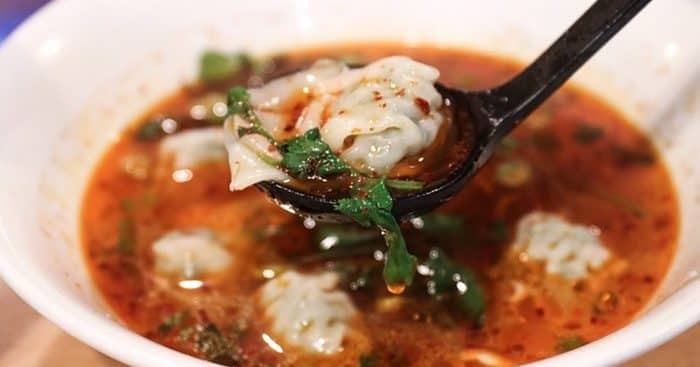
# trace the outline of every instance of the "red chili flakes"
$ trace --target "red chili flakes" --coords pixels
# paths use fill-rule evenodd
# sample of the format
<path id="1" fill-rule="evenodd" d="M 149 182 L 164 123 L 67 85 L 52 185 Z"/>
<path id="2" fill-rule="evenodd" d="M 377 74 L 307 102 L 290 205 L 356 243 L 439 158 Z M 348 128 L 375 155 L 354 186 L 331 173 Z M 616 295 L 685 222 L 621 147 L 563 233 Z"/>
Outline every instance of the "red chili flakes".
<path id="1" fill-rule="evenodd" d="M 654 227 L 659 230 L 663 229 L 667 227 L 672 223 L 670 219 L 667 215 L 663 215 L 659 217 L 654 221 Z"/>
<path id="2" fill-rule="evenodd" d="M 417 97 L 414 100 L 414 102 L 415 106 L 421 110 L 425 115 L 429 114 L 430 110 L 430 106 L 427 100 Z"/>
<path id="3" fill-rule="evenodd" d="M 577 322 L 573 321 L 569 321 L 563 325 L 564 327 L 565 328 L 571 330 L 576 330 L 581 328 L 581 324 Z"/>
<path id="4" fill-rule="evenodd" d="M 401 97 L 405 96 L 406 92 L 405 88 L 400 88 L 399 90 L 395 92 L 395 95 L 399 97 Z"/>
<path id="5" fill-rule="evenodd" d="M 353 145 L 355 140 L 355 136 L 353 135 L 346 137 L 343 142 L 342 149 L 343 151 L 348 149 Z"/>
<path id="6" fill-rule="evenodd" d="M 291 110 L 291 120 L 297 120 L 301 115 L 308 104 L 308 102 L 306 101 L 299 101 L 294 104 Z"/>
<path id="7" fill-rule="evenodd" d="M 197 315 L 201 323 L 209 323 L 210 321 L 210 320 L 206 311 L 207 310 L 202 309 L 198 309 L 197 311 Z"/>
<path id="8" fill-rule="evenodd" d="M 321 127 L 324 125 L 331 116 L 331 111 L 329 107 L 330 106 L 325 106 L 321 114 Z M 340 110 L 343 111 L 345 110 Z"/>
<path id="9" fill-rule="evenodd" d="M 519 354 L 523 353 L 525 349 L 523 345 L 521 344 L 515 344 L 513 345 L 512 345 L 507 348 L 510 352 Z"/>

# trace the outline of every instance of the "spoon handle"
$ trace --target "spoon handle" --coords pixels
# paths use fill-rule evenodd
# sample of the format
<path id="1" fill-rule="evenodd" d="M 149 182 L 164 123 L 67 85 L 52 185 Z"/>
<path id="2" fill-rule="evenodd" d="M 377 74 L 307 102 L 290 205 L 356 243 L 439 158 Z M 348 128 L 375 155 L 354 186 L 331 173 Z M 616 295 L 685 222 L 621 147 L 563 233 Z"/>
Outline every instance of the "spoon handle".
<path id="1" fill-rule="evenodd" d="M 521 73 L 505 84 L 482 94 L 482 106 L 495 129 L 494 133 L 501 136 L 505 135 L 555 91 L 594 54 L 641 10 L 652 0 L 598 0 L 558 39 L 528 67 Z"/>

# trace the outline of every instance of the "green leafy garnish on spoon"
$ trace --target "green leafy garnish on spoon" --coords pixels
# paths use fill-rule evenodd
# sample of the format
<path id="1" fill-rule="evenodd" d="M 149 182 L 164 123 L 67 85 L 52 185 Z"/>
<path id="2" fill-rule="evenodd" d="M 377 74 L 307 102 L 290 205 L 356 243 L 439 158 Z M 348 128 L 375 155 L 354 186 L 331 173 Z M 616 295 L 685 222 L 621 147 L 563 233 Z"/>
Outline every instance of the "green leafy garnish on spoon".
<path id="1" fill-rule="evenodd" d="M 384 279 L 391 293 L 402 293 L 405 287 L 411 285 L 414 278 L 416 258 L 408 252 L 404 238 L 399 225 L 391 212 L 393 200 L 387 188 L 385 178 L 364 190 L 360 190 L 352 197 L 339 200 L 336 209 L 340 212 L 352 218 L 363 226 L 375 226 L 379 227 L 388 247 L 383 274 Z"/>
<path id="2" fill-rule="evenodd" d="M 350 173 L 350 168 L 345 162 L 332 152 L 331 148 L 325 142 L 321 140 L 319 128 L 315 128 L 307 131 L 304 135 L 293 138 L 284 143 L 282 147 L 282 152 L 283 156 L 282 165 L 289 173 L 298 178 L 304 180 L 311 178 L 332 176 L 344 173 Z"/>

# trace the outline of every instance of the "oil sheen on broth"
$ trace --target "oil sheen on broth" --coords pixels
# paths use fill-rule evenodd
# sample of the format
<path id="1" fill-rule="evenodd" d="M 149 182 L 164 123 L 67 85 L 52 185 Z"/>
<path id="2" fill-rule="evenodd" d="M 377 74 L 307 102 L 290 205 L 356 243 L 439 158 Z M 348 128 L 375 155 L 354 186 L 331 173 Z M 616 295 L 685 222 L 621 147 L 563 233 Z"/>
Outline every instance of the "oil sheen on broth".
<path id="1" fill-rule="evenodd" d="M 462 192 L 435 213 L 402 224 L 410 251 L 420 259 L 415 282 L 400 296 L 389 294 L 382 279 L 383 242 L 376 231 L 356 226 L 318 224 L 309 231 L 299 219 L 279 209 L 257 190 L 228 191 L 230 177 L 220 126 L 226 108 L 221 94 L 235 84 L 259 85 L 265 77 L 306 66 L 321 56 L 363 62 L 398 53 L 437 67 L 445 84 L 477 89 L 495 85 L 516 73 L 519 67 L 511 63 L 468 52 L 427 47 L 411 48 L 388 44 L 371 44 L 298 51 L 258 63 L 240 55 L 223 61 L 236 73 L 203 75 L 207 82 L 185 88 L 149 111 L 108 150 L 96 170 L 83 200 L 82 229 L 85 254 L 93 280 L 118 318 L 136 332 L 167 346 L 204 359 L 235 366 L 510 366 L 562 353 L 607 335 L 630 321 L 653 295 L 673 257 L 678 229 L 678 204 L 667 170 L 648 139 L 605 103 L 577 89 L 563 88 L 500 145 L 495 156 Z M 473 314 L 476 295 L 485 306 L 484 313 Z"/>

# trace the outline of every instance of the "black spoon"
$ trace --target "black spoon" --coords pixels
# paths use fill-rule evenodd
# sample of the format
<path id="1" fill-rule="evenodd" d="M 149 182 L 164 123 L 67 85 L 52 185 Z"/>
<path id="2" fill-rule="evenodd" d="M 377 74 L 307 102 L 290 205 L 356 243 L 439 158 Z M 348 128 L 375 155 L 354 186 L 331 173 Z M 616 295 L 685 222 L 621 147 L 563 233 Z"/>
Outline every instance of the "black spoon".
<path id="1" fill-rule="evenodd" d="M 466 183 L 491 157 L 495 145 L 550 96 L 596 52 L 652 0 L 598 0 L 557 40 L 525 70 L 508 82 L 496 88 L 480 91 L 465 91 L 436 84 L 437 89 L 452 106 L 457 122 L 474 124 L 476 135 L 475 148 L 459 168 L 438 184 L 422 191 L 395 198 L 393 212 L 397 218 L 406 218 L 426 213 L 447 201 L 459 192 Z M 323 197 L 299 191 L 276 182 L 262 182 L 257 185 L 282 207 L 290 211 L 322 221 L 344 221 L 345 217 L 334 209 L 334 201 Z"/>

